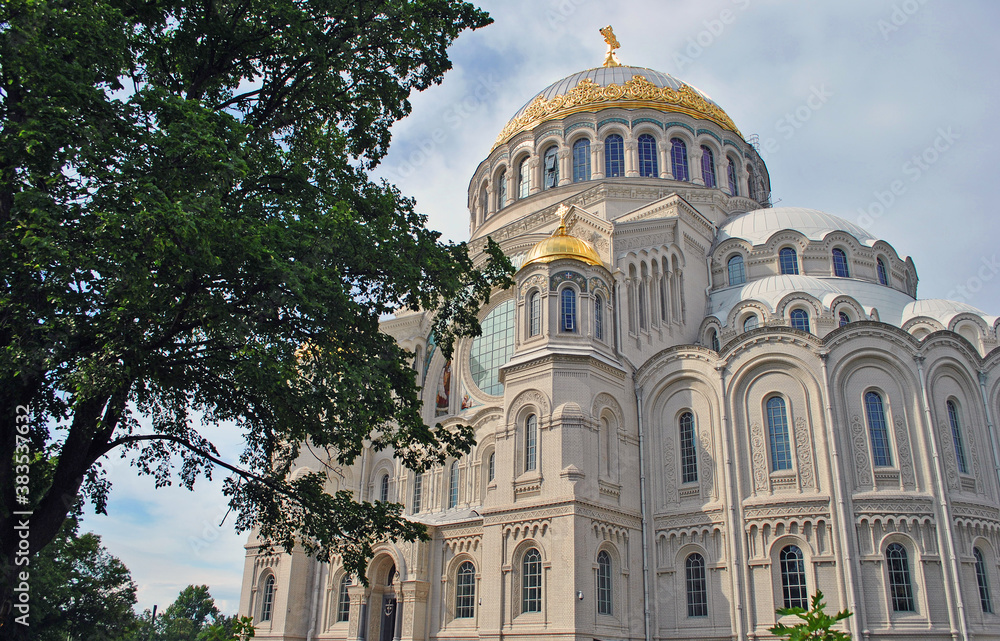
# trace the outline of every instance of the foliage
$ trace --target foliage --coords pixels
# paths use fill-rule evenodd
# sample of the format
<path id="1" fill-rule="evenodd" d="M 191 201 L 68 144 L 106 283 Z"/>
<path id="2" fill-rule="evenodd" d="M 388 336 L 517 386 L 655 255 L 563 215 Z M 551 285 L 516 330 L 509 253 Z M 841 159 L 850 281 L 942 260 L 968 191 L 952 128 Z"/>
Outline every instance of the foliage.
<path id="1" fill-rule="evenodd" d="M 493 290 L 509 286 L 512 267 L 493 242 L 488 263 L 475 269 L 465 244 L 444 243 L 409 198 L 366 174 L 387 152 L 391 124 L 410 112 L 409 94 L 439 82 L 451 65 L 445 50 L 463 30 L 489 24 L 488 14 L 461 0 L 91 0 L 7 0 L 0 4 L 0 359 L 0 415 L 13 422 L 18 407 L 29 407 L 33 421 L 24 447 L 52 462 L 52 469 L 32 469 L 31 501 L 14 508 L 14 465 L 0 465 L 0 531 L 11 532 L 11 509 L 33 510 L 29 542 L 33 555 L 49 543 L 83 496 L 103 513 L 109 488 L 101 457 L 121 454 L 163 486 L 177 479 L 187 487 L 219 465 L 233 474 L 226 486 L 240 529 L 258 527 L 264 540 L 327 555 L 337 551 L 358 571 L 375 541 L 386 538 L 416 539 L 424 530 L 400 517 L 399 505 L 355 503 L 348 496 L 323 493 L 324 474 L 286 480 L 302 444 L 329 456 L 331 466 L 353 462 L 367 442 L 376 448 L 392 447 L 415 470 L 469 450 L 471 428 L 441 429 L 423 425 L 416 379 L 406 352 L 378 330 L 380 318 L 401 308 L 436 310 L 435 333 L 445 355 L 456 337 L 478 334 L 477 311 Z M 239 461 L 223 461 L 210 441 L 210 426 L 232 420 L 244 430 L 247 446 Z M 13 462 L 19 444 L 11 428 L 0 437 L 0 460 Z M 9 571 L 16 540 L 0 540 L 3 568 Z"/>
<path id="2" fill-rule="evenodd" d="M 198 635 L 197 641 L 247 641 L 255 636 L 255 630 L 252 618 L 247 616 L 242 617 L 238 617 L 234 615 L 219 623 L 214 624 L 208 627 Z"/>
<path id="3" fill-rule="evenodd" d="M 853 615 L 846 609 L 831 616 L 824 612 L 823 594 L 820 590 L 811 598 L 811 609 L 807 611 L 801 607 L 783 608 L 776 611 L 779 616 L 796 615 L 802 622 L 792 626 L 779 623 L 768 630 L 777 636 L 786 638 L 790 641 L 846 641 L 851 639 L 851 635 L 845 632 L 831 629 L 835 624 Z"/>
<path id="4" fill-rule="evenodd" d="M 147 609 L 140 618 L 141 623 L 133 634 L 126 641 L 245 641 L 253 636 L 252 620 L 248 617 L 226 616 L 221 614 L 209 592 L 208 586 L 189 585 L 181 591 L 173 603 L 166 607 L 153 622 L 151 612 Z"/>
<path id="5" fill-rule="evenodd" d="M 136 587 L 127 568 L 101 545 L 99 536 L 89 533 L 78 535 L 78 522 L 68 518 L 54 541 L 32 560 L 31 591 L 33 598 L 30 619 L 32 638 L 41 641 L 64 641 L 68 638 L 98 641 L 118 639 L 136 627 L 137 620 L 132 608 L 136 602 Z"/>

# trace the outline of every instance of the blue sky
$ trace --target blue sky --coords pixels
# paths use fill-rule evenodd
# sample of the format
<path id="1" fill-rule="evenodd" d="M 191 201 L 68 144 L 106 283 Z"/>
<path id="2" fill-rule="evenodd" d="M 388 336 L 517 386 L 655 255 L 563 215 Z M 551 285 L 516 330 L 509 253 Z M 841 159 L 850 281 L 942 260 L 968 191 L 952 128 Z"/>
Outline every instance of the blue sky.
<path id="1" fill-rule="evenodd" d="M 919 297 L 959 299 L 992 314 L 1000 314 L 1000 253 L 997 249 L 997 160 L 1000 39 L 1000 3 L 983 1 L 903 0 L 854 0 L 827 2 L 744 0 L 659 1 L 606 3 L 598 0 L 498 0 L 480 3 L 497 21 L 490 27 L 461 36 L 450 52 L 454 65 L 442 84 L 414 97 L 412 115 L 395 126 L 392 150 L 376 174 L 398 185 L 429 216 L 429 225 L 455 241 L 468 238 L 467 183 L 478 163 L 486 157 L 498 132 L 517 109 L 553 81 L 603 62 L 605 46 L 597 29 L 611 23 L 622 46 L 617 53 L 623 63 L 665 71 L 705 92 L 726 110 L 745 136 L 756 133 L 764 144 L 775 204 L 816 208 L 860 224 L 914 260 L 920 278 Z M 151 478 L 137 478 L 126 460 L 113 459 L 109 475 L 114 485 L 106 516 L 87 515 L 83 527 L 101 534 L 106 546 L 126 563 L 138 583 L 140 607 L 167 606 L 187 584 L 207 584 L 224 613 L 237 611 L 246 535 L 233 532 L 231 515 L 220 528 L 227 504 L 220 492 L 222 473 L 211 482 L 199 482 L 194 493 L 176 487 L 155 489 Z M 237 430 L 223 427 L 208 434 L 228 460 L 235 460 L 243 444 Z"/>

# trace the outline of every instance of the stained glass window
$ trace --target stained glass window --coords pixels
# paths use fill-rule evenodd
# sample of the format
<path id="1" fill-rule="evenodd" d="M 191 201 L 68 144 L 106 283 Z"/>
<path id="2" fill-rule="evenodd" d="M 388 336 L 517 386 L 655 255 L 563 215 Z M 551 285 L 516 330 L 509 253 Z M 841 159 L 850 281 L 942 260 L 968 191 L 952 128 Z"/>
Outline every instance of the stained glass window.
<path id="1" fill-rule="evenodd" d="M 512 358 L 514 350 L 515 301 L 511 299 L 495 306 L 481 323 L 482 335 L 474 339 L 470 354 L 470 372 L 474 382 L 485 394 L 498 395 L 503 394 L 503 384 L 498 381 L 498 370 Z"/>

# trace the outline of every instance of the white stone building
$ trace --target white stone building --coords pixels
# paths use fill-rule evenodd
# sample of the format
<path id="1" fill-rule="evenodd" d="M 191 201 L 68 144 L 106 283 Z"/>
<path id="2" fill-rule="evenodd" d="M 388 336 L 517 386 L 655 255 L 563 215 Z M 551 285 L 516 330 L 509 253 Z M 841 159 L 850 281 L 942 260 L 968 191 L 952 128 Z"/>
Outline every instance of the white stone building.
<path id="1" fill-rule="evenodd" d="M 469 455 L 417 476 L 385 452 L 368 452 L 331 479 L 331 490 L 350 488 L 358 499 L 401 501 L 412 519 L 428 524 L 429 543 L 380 545 L 368 569 L 369 587 L 351 583 L 336 560 L 323 564 L 301 554 L 263 556 L 250 537 L 240 612 L 255 617 L 259 640 L 662 639 L 750 639 L 767 635 L 778 607 L 805 604 L 806 597 L 822 589 L 831 610 L 851 609 L 847 627 L 858 639 L 891 639 L 917 633 L 928 639 L 1000 639 L 1000 492 L 996 422 L 1000 414 L 999 319 L 956 301 L 917 299 L 917 268 L 890 244 L 835 216 L 804 208 L 770 208 L 768 171 L 755 149 L 720 107 L 701 92 L 662 72 L 620 65 L 610 53 L 608 65 L 574 74 L 544 89 L 512 118 L 470 181 L 471 248 L 480 259 L 487 235 L 499 242 L 518 268 L 515 288 L 496 294 L 482 313 L 484 336 L 460 343 L 447 364 L 435 349 L 427 313 L 405 313 L 382 326 L 414 355 L 428 424 L 470 424 L 478 439 Z M 319 461 L 302 460 L 303 468 L 322 469 Z"/>

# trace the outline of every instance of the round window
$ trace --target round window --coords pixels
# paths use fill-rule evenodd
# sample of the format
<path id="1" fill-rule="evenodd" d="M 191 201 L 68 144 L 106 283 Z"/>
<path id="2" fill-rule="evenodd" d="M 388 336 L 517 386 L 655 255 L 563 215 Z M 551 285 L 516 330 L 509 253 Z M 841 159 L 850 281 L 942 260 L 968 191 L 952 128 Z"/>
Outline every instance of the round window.
<path id="1" fill-rule="evenodd" d="M 475 383 L 482 392 L 491 395 L 499 395 L 503 393 L 503 384 L 498 381 L 498 370 L 512 358 L 514 352 L 515 308 L 515 301 L 511 299 L 496 306 L 481 323 L 482 335 L 474 339 L 470 355 L 470 372 Z"/>

